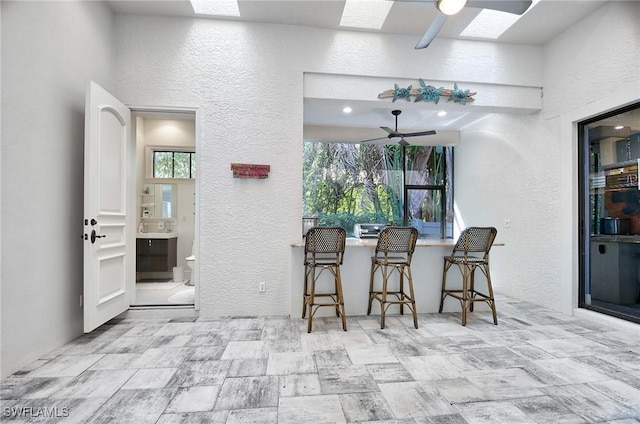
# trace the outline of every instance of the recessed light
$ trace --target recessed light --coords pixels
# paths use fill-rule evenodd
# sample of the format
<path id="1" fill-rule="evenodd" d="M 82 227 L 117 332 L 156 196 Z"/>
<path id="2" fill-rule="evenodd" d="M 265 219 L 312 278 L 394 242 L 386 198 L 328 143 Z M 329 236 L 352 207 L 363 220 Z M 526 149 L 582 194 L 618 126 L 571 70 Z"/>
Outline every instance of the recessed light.
<path id="1" fill-rule="evenodd" d="M 347 106 L 343 108 L 343 112 L 347 114 L 352 112 L 352 108 Z"/>
<path id="2" fill-rule="evenodd" d="M 443 110 L 440 111 L 436 114 L 440 117 L 443 117 L 447 115 L 447 112 Z"/>

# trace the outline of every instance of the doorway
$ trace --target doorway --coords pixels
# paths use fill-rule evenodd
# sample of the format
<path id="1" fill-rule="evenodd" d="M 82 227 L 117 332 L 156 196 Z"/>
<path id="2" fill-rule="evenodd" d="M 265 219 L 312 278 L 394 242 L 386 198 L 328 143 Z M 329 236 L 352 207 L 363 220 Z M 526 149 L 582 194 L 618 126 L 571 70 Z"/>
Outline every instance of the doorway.
<path id="1" fill-rule="evenodd" d="M 578 124 L 579 131 L 581 172 L 579 178 L 580 190 L 580 220 L 582 227 L 580 238 L 580 307 L 606 314 L 630 321 L 640 323 L 640 124 L 640 102 L 596 117 Z"/>
<path id="2" fill-rule="evenodd" d="M 197 295 L 198 291 L 196 258 L 197 210 L 197 119 L 195 110 L 134 110 L 132 112 L 132 124 L 136 150 L 136 187 L 136 209 L 135 288 L 131 303 L 131 307 L 178 307 L 197 308 Z"/>

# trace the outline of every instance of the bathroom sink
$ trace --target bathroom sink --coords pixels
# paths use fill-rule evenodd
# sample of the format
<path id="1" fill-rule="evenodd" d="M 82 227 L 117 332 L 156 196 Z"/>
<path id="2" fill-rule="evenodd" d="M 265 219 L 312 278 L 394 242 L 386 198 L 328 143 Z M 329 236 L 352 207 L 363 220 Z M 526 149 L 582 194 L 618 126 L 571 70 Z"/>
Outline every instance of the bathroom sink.
<path id="1" fill-rule="evenodd" d="M 147 232 L 149 233 L 137 233 L 136 236 L 137 239 L 160 239 L 177 238 L 178 234 L 177 232 L 171 232 L 167 233 L 167 232 L 162 233 L 160 232 L 156 233 L 152 232 Z"/>

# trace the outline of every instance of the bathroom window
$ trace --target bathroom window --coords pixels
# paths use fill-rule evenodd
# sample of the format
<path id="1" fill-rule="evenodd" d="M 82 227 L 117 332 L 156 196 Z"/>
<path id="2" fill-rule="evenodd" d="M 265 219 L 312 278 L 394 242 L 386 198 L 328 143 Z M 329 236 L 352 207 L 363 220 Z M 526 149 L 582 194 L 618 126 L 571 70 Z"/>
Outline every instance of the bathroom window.
<path id="1" fill-rule="evenodd" d="M 195 171 L 196 163 L 195 152 L 175 151 L 153 151 L 153 178 L 169 178 L 186 179 L 195 178 Z"/>

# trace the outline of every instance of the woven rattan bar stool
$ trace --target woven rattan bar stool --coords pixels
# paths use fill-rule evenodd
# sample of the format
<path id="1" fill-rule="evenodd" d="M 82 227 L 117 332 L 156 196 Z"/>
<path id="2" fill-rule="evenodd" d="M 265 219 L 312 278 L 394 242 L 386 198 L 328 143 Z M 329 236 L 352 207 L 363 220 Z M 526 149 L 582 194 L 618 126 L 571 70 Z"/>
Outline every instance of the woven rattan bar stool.
<path id="1" fill-rule="evenodd" d="M 494 324 L 497 324 L 497 317 L 490 273 L 489 260 L 489 253 L 498 231 L 492 227 L 470 227 L 463 230 L 450 256 L 444 257 L 441 298 L 439 312 L 442 313 L 445 297 L 450 296 L 459 300 L 462 308 L 462 326 L 466 325 L 467 311 L 473 312 L 474 302 L 486 302 L 492 310 Z M 451 289 L 447 287 L 447 273 L 455 264 L 462 274 L 462 288 Z M 475 273 L 478 268 L 486 276 L 488 294 L 477 291 L 475 285 Z"/>
<path id="2" fill-rule="evenodd" d="M 306 232 L 305 247 L 305 258 L 304 262 L 305 270 L 302 317 L 304 319 L 308 313 L 308 332 L 311 332 L 313 317 L 319 307 L 327 306 L 335 308 L 336 315 L 341 317 L 343 330 L 347 331 L 345 310 L 340 272 L 340 266 L 343 262 L 346 239 L 346 230 L 341 227 L 313 227 Z M 317 280 L 324 271 L 328 271 L 333 277 L 333 291 L 327 292 L 317 292 Z M 318 298 L 323 299 L 329 298 L 326 302 L 318 302 Z"/>
<path id="3" fill-rule="evenodd" d="M 398 227 L 390 226 L 380 231 L 374 257 L 371 258 L 370 287 L 367 315 L 371 315 L 372 301 L 377 300 L 381 307 L 381 328 L 385 329 L 385 315 L 387 310 L 391 305 L 398 304 L 400 308 L 400 314 L 403 314 L 405 304 L 412 311 L 415 329 L 418 328 L 417 316 L 412 278 L 410 266 L 419 232 L 413 227 Z M 389 289 L 390 278 L 396 273 L 399 277 L 399 289 L 394 291 Z M 375 275 L 379 270 L 382 277 L 382 288 L 378 291 L 374 290 Z M 405 293 L 405 280 L 408 287 L 409 293 Z"/>

